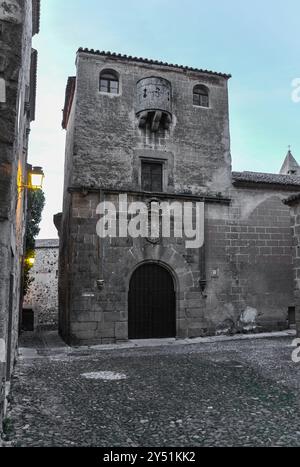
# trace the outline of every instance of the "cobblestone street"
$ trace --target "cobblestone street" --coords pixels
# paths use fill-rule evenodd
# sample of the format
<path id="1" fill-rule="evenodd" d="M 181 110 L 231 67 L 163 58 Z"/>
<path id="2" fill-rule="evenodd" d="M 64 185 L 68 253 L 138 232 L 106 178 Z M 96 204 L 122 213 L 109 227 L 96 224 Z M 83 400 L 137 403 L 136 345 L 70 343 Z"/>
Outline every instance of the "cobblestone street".
<path id="1" fill-rule="evenodd" d="M 300 446 L 300 364 L 293 363 L 291 357 L 293 336 L 238 340 L 217 340 L 211 342 L 188 345 L 168 342 L 164 345 L 132 348 L 124 346 L 119 349 L 81 348 L 67 348 L 55 335 L 50 333 L 43 336 L 23 336 L 19 358 L 12 383 L 11 404 L 7 418 L 9 445 L 18 446 L 183 446 Z"/>

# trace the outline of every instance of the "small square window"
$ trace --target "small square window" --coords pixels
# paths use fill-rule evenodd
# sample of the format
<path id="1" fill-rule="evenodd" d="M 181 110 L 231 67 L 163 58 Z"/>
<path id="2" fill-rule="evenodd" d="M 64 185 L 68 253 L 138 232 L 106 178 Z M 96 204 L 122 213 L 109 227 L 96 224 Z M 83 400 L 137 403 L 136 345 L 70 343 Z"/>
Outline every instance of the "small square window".
<path id="1" fill-rule="evenodd" d="M 142 190 L 150 192 L 163 192 L 163 167 L 161 163 L 143 162 L 142 165 Z"/>

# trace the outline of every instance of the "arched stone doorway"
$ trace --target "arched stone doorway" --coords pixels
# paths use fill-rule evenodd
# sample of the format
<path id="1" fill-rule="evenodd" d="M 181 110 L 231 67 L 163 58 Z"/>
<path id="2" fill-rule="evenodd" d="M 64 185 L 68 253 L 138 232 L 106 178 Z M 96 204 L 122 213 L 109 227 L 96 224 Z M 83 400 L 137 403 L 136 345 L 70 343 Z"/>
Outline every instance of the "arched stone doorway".
<path id="1" fill-rule="evenodd" d="M 130 283 L 128 301 L 128 323 L 129 339 L 142 339 L 176 337 L 176 297 L 173 278 L 167 269 L 155 263 L 146 263 L 136 269 L 132 276 Z"/>

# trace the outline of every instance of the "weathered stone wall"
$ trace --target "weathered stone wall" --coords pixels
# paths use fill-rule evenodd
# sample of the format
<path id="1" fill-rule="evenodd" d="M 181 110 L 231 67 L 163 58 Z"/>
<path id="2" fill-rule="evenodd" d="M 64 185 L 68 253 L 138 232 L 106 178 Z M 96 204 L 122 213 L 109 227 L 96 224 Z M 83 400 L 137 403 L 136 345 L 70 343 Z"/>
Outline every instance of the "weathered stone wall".
<path id="1" fill-rule="evenodd" d="M 65 199 L 60 248 L 60 332 L 66 340 L 73 343 L 105 343 L 126 340 L 128 336 L 128 293 L 130 280 L 135 269 L 144 262 L 159 262 L 171 272 L 176 286 L 176 308 L 177 337 L 191 337 L 214 334 L 270 330 L 287 328 L 288 307 L 294 305 L 292 278 L 291 234 L 289 228 L 289 209 L 282 204 L 282 199 L 292 193 L 283 186 L 268 188 L 259 184 L 240 188 L 233 186 L 231 174 L 227 81 L 225 77 L 192 71 L 182 71 L 161 66 L 83 53 L 79 53 L 77 61 L 77 86 L 67 133 Z M 118 191 L 128 191 L 129 201 L 150 201 L 151 195 L 141 192 L 141 161 L 148 159 L 164 162 L 164 195 L 155 194 L 156 198 L 172 199 L 182 203 L 188 195 L 205 195 L 205 249 L 186 249 L 184 239 L 163 239 L 154 244 L 145 239 L 99 239 L 96 234 L 97 206 L 103 200 L 117 203 Z M 141 108 L 136 106 L 136 82 L 148 76 L 156 76 L 169 80 L 172 90 L 172 122 L 169 130 L 150 131 L 149 127 L 139 128 L 138 112 Z M 114 69 L 120 75 L 120 95 L 104 94 L 99 91 L 99 77 L 101 69 Z M 199 83 L 207 85 L 210 91 L 210 108 L 193 107 L 193 86 Z M 96 285 L 102 279 L 104 284 L 101 290 Z"/>
<path id="2" fill-rule="evenodd" d="M 21 284 L 25 212 L 26 202 L 25 191 L 19 187 L 26 182 L 26 169 L 29 129 L 30 123 L 30 89 L 31 47 L 33 16 L 32 3 L 37 4 L 36 0 L 10 0 L 0 2 L 0 75 L 2 90 L 0 104 L 0 254 L 0 344 L 1 418 L 4 398 L 5 381 L 9 381 L 14 361 L 18 338 L 20 297 L 20 288 Z"/>
<path id="3" fill-rule="evenodd" d="M 58 257 L 59 251 L 58 246 L 58 240 L 37 240 L 36 243 L 35 254 L 36 254 L 34 267 L 30 270 L 30 277 L 33 281 L 24 299 L 23 309 L 32 309 L 34 313 L 34 325 L 35 329 L 43 329 L 47 328 L 58 329 Z"/>
<path id="4" fill-rule="evenodd" d="M 230 210 L 230 219 L 225 221 L 215 220 L 209 221 L 212 226 L 209 238 L 213 239 L 217 236 L 220 253 L 227 257 L 230 281 L 226 286 L 220 298 L 227 299 L 225 306 L 229 310 L 228 319 L 233 321 L 234 328 L 238 330 L 271 330 L 288 328 L 288 306 L 294 306 L 291 263 L 292 259 L 292 242 L 289 225 L 289 210 L 281 201 L 288 195 L 285 191 L 256 188 L 240 188 L 232 191 L 232 204 Z"/>
<path id="5" fill-rule="evenodd" d="M 204 192 L 225 192 L 230 188 L 231 174 L 229 147 L 228 104 L 227 81 L 225 77 L 191 71 L 184 73 L 153 65 L 124 63 L 124 61 L 79 53 L 77 61 L 77 79 L 76 92 L 67 132 L 64 208 L 60 252 L 60 330 L 64 336 L 72 336 L 72 340 L 103 342 L 127 338 L 127 287 L 132 271 L 128 268 L 137 266 L 139 254 L 130 262 L 136 253 L 132 253 L 133 246 L 100 244 L 96 235 L 96 205 L 100 202 L 99 194 L 83 196 L 68 193 L 67 187 L 110 188 L 140 190 L 141 180 L 140 175 L 142 159 L 147 158 L 164 161 L 164 192 L 194 194 Z M 142 256 L 144 260 L 167 256 L 173 251 L 177 270 L 181 270 L 180 274 L 192 282 L 187 286 L 178 288 L 179 309 L 177 322 L 180 335 L 196 335 L 203 324 L 203 308 L 197 301 L 204 302 L 199 288 L 193 286 L 199 282 L 199 252 L 195 251 L 190 257 L 191 264 L 185 261 L 186 250 L 182 245 L 175 244 L 170 251 L 169 242 L 159 246 L 142 245 L 138 243 L 133 251 L 145 248 Z M 154 75 L 169 81 L 172 91 L 172 124 L 168 131 L 159 130 L 155 135 L 148 129 L 139 129 L 137 97 L 139 79 Z M 115 70 L 120 75 L 120 95 L 105 95 L 99 91 L 100 72 L 106 68 Z M 210 109 L 193 107 L 193 88 L 199 82 L 210 86 Z M 190 331 L 185 323 L 181 330 L 186 298 L 192 307 L 189 315 Z M 105 291 L 99 293 L 95 282 L 103 277 L 106 284 Z M 111 285 L 111 273 L 117 278 Z M 120 268 L 121 262 L 125 269 Z"/>
<path id="6" fill-rule="evenodd" d="M 231 206 L 208 203 L 205 209 L 205 246 L 206 258 L 205 271 L 207 286 L 204 295 L 200 289 L 201 268 L 199 250 L 185 248 L 184 239 L 162 239 L 158 245 L 153 245 L 145 239 L 112 239 L 100 240 L 96 233 L 97 220 L 96 208 L 101 199 L 100 193 L 84 195 L 77 193 L 72 196 L 70 248 L 72 254 L 69 268 L 70 332 L 67 338 L 72 343 L 104 343 L 128 339 L 128 307 L 127 302 L 129 282 L 133 272 L 138 265 L 148 261 L 158 261 L 171 271 L 177 285 L 177 337 L 184 337 L 241 332 L 287 329 L 288 307 L 294 305 L 291 258 L 292 240 L 289 225 L 289 209 L 283 205 L 282 200 L 287 194 L 262 190 L 253 191 L 245 189 L 231 192 L 235 197 Z M 116 195 L 106 194 L 106 200 L 117 204 Z M 103 291 L 97 289 L 98 279 L 104 279 Z M 127 201 L 140 201 L 144 198 L 132 196 Z"/>
<path id="7" fill-rule="evenodd" d="M 199 249 L 191 250 L 188 258 L 184 240 L 172 238 L 163 240 L 157 244 L 152 244 L 145 239 L 107 239 L 100 242 L 96 232 L 96 225 L 99 218 L 96 214 L 96 208 L 100 200 L 100 195 L 95 193 L 84 197 L 78 193 L 73 196 L 70 247 L 72 254 L 72 260 L 69 271 L 70 301 L 70 334 L 67 339 L 74 343 L 105 343 L 128 339 L 128 319 L 127 298 L 130 278 L 137 265 L 146 261 L 159 261 L 167 266 L 172 272 L 177 283 L 177 327 L 179 336 L 193 335 L 196 322 L 199 328 L 203 323 L 203 313 L 201 307 L 203 300 L 198 286 L 200 278 Z M 117 204 L 117 195 L 107 195 L 107 201 Z M 97 282 L 100 278 L 104 280 L 104 287 L 102 291 L 97 289 Z M 136 200 L 135 196 L 131 196 L 128 201 Z"/>
<path id="8" fill-rule="evenodd" d="M 297 333 L 300 338 L 300 203 L 298 198 L 297 200 L 290 203 L 291 224 L 293 247 L 293 282 L 295 297 L 296 321 Z"/>
<path id="9" fill-rule="evenodd" d="M 69 298 L 70 294 L 70 266 L 69 266 L 72 256 L 72 252 L 73 236 L 71 235 L 71 230 L 70 215 L 71 211 L 72 197 L 68 190 L 71 185 L 71 181 L 73 170 L 73 154 L 76 149 L 74 145 L 75 119 L 76 99 L 76 90 L 71 111 L 68 122 L 67 131 L 65 154 L 64 183 L 63 208 L 60 229 L 59 256 L 59 281 L 58 286 L 59 308 L 59 333 L 66 338 L 69 334 L 70 324 L 70 320 L 69 316 L 70 310 Z"/>
<path id="10" fill-rule="evenodd" d="M 128 63 L 121 60 L 80 53 L 77 58 L 77 78 L 74 147 L 71 184 L 77 186 L 136 189 L 140 189 L 139 175 L 142 158 L 149 157 L 165 161 L 167 174 L 164 188 L 166 192 L 196 193 L 207 192 L 226 192 L 230 187 L 231 167 L 228 110 L 227 78 L 192 71 L 180 72 L 167 67 L 143 64 Z M 172 108 L 173 118 L 170 130 L 153 133 L 148 129 L 146 131 L 139 128 L 136 112 L 139 108 L 136 103 L 137 95 L 137 81 L 148 76 L 158 76 L 170 81 L 172 89 Z M 99 80 L 101 69 L 112 69 L 120 75 L 120 95 L 104 94 L 99 91 Z M 210 87 L 210 109 L 193 106 L 193 88 L 198 82 Z"/>

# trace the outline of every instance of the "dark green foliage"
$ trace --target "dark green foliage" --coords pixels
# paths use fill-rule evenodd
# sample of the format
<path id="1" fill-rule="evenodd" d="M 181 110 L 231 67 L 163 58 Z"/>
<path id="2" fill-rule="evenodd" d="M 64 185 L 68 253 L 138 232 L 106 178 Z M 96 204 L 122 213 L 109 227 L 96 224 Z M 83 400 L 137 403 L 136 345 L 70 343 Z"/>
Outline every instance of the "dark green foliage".
<path id="1" fill-rule="evenodd" d="M 35 249 L 35 239 L 38 235 L 40 231 L 39 225 L 41 221 L 42 216 L 42 212 L 45 204 L 45 198 L 44 194 L 42 190 L 37 190 L 33 191 L 29 190 L 28 192 L 27 211 L 26 234 L 26 251 Z"/>
<path id="2" fill-rule="evenodd" d="M 10 436 L 14 433 L 14 428 L 12 420 L 9 418 L 5 418 L 3 421 L 2 430 L 4 437 L 5 440 L 8 441 Z"/>
<path id="3" fill-rule="evenodd" d="M 34 191 L 28 190 L 27 207 L 27 217 L 26 226 L 25 243 L 24 273 L 23 292 L 24 297 L 28 291 L 30 284 L 34 281 L 30 277 L 30 270 L 33 266 L 27 261 L 35 255 L 34 251 L 35 247 L 35 239 L 38 235 L 40 231 L 39 225 L 41 221 L 42 216 L 42 212 L 45 204 L 45 198 L 44 194 L 42 190 L 36 190 Z"/>

